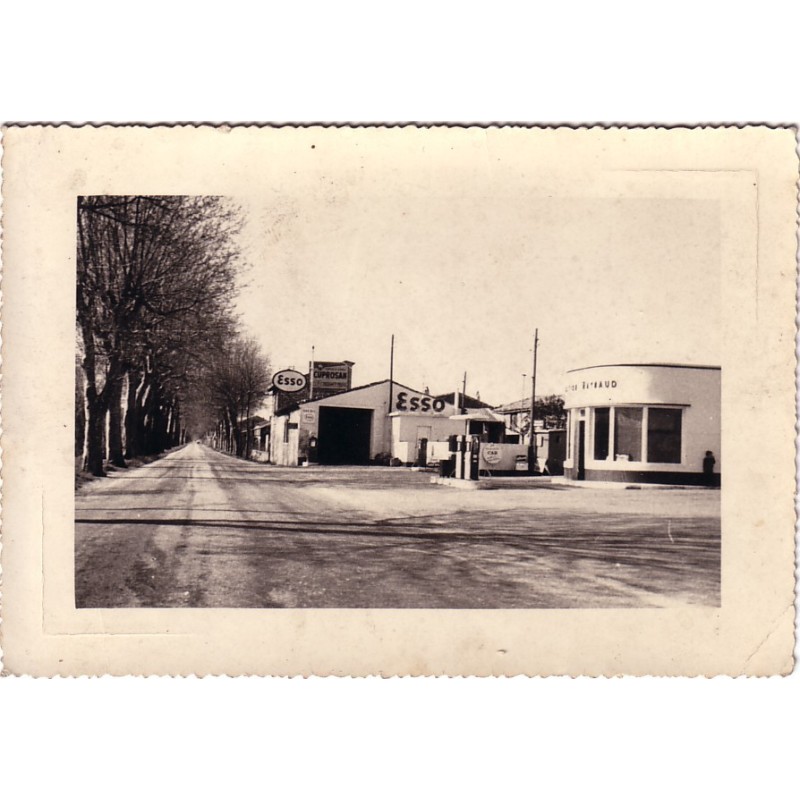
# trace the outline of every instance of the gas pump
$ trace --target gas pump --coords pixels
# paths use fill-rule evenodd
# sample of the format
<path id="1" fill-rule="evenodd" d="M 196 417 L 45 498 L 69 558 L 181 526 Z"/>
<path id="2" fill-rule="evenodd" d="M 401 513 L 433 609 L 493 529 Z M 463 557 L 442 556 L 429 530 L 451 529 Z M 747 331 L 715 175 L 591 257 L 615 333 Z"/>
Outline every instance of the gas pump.
<path id="1" fill-rule="evenodd" d="M 456 444 L 455 478 L 465 480 L 478 480 L 479 474 L 480 437 L 473 435 L 460 435 L 456 437 Z"/>
<path id="2" fill-rule="evenodd" d="M 427 467 L 427 452 L 428 438 L 423 438 L 419 440 L 418 447 L 416 462 L 418 466 L 423 467 Z"/>
<path id="3" fill-rule="evenodd" d="M 455 442 L 456 449 L 455 454 L 455 479 L 465 479 L 465 469 L 466 437 L 462 435 L 457 435 Z"/>
<path id="4" fill-rule="evenodd" d="M 479 480 L 479 460 L 481 437 L 477 435 L 471 435 L 469 443 L 469 465 L 468 480 Z"/>

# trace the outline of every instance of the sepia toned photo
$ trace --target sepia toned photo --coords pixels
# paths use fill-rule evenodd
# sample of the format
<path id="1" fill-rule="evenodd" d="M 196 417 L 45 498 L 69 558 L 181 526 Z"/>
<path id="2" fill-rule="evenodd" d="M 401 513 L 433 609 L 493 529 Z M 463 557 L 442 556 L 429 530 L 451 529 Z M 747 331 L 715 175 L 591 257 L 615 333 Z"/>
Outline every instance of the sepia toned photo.
<path id="1" fill-rule="evenodd" d="M 720 593 L 720 224 L 713 201 L 518 198 L 401 192 L 368 208 L 358 183 L 344 196 L 335 184 L 300 213 L 301 194 L 270 198 L 94 196 L 77 199 L 77 310 L 75 598 L 77 607 L 177 607 L 536 608 L 718 606 Z M 352 241 L 357 220 L 358 250 L 340 252 L 338 240 Z"/>
<path id="2" fill-rule="evenodd" d="M 770 674 L 790 667 L 793 636 L 794 295 L 797 161 L 791 129 L 702 129 L 374 127 L 38 128 L 6 129 L 6 365 L 32 376 L 40 391 L 12 397 L 4 442 L 6 468 L 17 468 L 14 430 L 42 439 L 10 500 L 30 526 L 23 544 L 3 516 L 9 653 L 32 672 L 170 674 Z M 26 299 L 43 310 L 34 334 L 14 325 Z M 36 290 L 24 279 L 34 258 L 46 265 Z M 48 167 L 59 177 L 45 191 Z"/>

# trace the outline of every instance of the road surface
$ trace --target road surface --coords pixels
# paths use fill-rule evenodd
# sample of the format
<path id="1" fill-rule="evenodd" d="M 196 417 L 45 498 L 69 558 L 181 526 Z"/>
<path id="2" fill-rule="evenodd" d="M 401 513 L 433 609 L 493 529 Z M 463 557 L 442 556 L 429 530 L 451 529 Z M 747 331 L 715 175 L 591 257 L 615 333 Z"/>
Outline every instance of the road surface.
<path id="1" fill-rule="evenodd" d="M 719 492 L 707 490 L 634 491 L 575 488 L 543 483 L 531 489 L 467 492 L 431 484 L 427 474 L 401 468 L 343 467 L 282 468 L 242 461 L 193 443 L 154 463 L 90 483 L 76 493 L 76 603 L 78 607 L 156 607 L 545 608 L 660 607 L 719 604 L 720 535 Z"/>

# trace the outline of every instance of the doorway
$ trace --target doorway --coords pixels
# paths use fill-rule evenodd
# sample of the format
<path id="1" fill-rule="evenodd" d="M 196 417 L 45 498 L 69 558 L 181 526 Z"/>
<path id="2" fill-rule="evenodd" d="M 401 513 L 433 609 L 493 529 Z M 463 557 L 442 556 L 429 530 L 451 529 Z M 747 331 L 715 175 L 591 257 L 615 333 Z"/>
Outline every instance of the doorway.
<path id="1" fill-rule="evenodd" d="M 585 480 L 585 427 L 586 423 L 585 420 L 580 420 L 578 424 L 577 449 L 578 447 L 577 458 L 577 471 L 576 480 Z"/>
<path id="2" fill-rule="evenodd" d="M 318 458 L 320 464 L 333 465 L 337 464 L 364 465 L 369 463 L 372 420 L 372 409 L 328 407 L 322 406 L 319 410 Z"/>

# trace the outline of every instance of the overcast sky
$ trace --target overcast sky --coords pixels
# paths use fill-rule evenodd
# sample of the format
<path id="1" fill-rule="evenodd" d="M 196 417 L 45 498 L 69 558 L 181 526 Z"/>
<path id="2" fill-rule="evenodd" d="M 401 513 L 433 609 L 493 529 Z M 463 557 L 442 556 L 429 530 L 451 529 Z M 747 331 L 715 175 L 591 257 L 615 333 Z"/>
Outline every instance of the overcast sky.
<path id="1" fill-rule="evenodd" d="M 515 400 L 530 392 L 533 332 L 540 329 L 537 394 L 562 393 L 567 369 L 604 363 L 647 361 L 718 364 L 720 357 L 719 211 L 714 201 L 679 198 L 548 197 L 458 175 L 457 165 L 448 174 L 381 181 L 381 175 L 364 176 L 350 169 L 285 182 L 273 192 L 239 199 L 248 222 L 242 236 L 250 267 L 238 305 L 247 331 L 259 339 L 276 369 L 292 366 L 306 369 L 314 345 L 317 360 L 355 362 L 354 385 L 388 378 L 391 335 L 395 335 L 395 379 L 416 388 L 444 394 L 459 386 L 466 370 L 468 391 L 495 405 Z"/>

